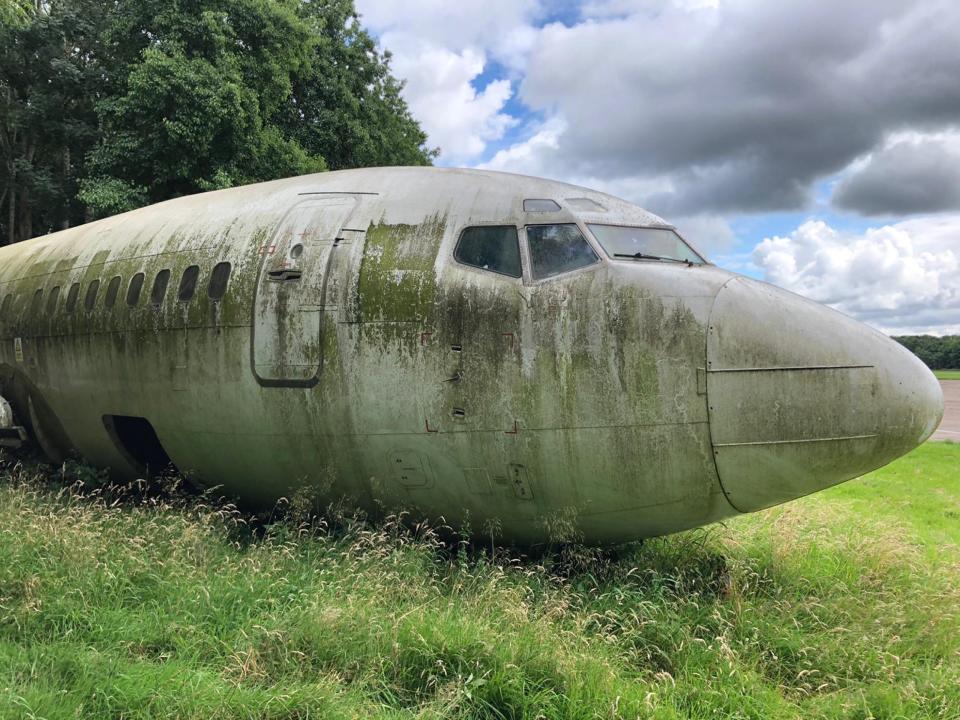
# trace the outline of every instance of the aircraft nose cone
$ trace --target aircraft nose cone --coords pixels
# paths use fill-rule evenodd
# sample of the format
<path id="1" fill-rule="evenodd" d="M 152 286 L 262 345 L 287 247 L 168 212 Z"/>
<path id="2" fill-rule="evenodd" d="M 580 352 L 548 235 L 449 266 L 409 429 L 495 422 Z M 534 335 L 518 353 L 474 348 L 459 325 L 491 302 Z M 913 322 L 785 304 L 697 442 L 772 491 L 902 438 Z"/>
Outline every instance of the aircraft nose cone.
<path id="1" fill-rule="evenodd" d="M 888 337 L 836 311 L 764 283 L 738 277 L 728 282 L 717 295 L 711 312 L 707 356 L 707 385 L 711 436 L 719 477 L 729 502 L 740 512 L 749 512 L 790 500 L 866 473 L 906 453 L 926 440 L 938 426 L 944 410 L 942 391 L 932 372 L 914 355 Z"/>

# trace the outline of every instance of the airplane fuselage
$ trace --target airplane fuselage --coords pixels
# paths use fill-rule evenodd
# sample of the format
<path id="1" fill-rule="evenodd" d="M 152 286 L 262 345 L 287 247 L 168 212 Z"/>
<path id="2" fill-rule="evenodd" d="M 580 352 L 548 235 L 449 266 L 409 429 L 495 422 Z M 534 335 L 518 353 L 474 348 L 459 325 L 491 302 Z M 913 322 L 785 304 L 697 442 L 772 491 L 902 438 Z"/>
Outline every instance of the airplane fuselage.
<path id="1" fill-rule="evenodd" d="M 943 400 L 929 370 L 888 338 L 829 309 L 705 263 L 692 248 L 684 261 L 615 256 L 605 238 L 623 228 L 669 230 L 665 221 L 619 199 L 561 183 L 481 171 L 397 168 L 333 172 L 184 197 L 0 250 L 0 390 L 30 434 L 53 460 L 74 452 L 124 478 L 155 472 L 168 462 L 204 485 L 217 485 L 249 507 L 264 507 L 301 493 L 320 506 L 341 500 L 375 514 L 402 508 L 483 536 L 526 544 L 570 535 L 603 544 L 668 533 L 782 502 L 858 475 L 892 460 L 923 441 L 939 422 Z"/>

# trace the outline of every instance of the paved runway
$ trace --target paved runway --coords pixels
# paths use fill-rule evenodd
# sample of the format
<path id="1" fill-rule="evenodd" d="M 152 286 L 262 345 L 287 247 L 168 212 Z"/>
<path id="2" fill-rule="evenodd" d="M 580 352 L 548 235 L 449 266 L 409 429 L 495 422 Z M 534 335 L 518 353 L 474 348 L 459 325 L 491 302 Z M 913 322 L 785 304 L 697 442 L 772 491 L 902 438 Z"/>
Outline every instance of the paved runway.
<path id="1" fill-rule="evenodd" d="M 945 402 L 945 411 L 942 423 L 931 439 L 936 440 L 952 440 L 960 443 L 960 380 L 941 380 Z"/>

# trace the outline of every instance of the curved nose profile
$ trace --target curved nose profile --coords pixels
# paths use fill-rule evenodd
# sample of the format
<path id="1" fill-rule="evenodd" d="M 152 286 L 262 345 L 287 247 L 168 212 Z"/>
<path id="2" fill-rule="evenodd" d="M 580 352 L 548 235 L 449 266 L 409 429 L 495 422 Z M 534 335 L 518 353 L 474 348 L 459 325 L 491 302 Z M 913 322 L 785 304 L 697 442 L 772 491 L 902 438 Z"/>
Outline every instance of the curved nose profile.
<path id="1" fill-rule="evenodd" d="M 727 282 L 716 297 L 710 317 L 707 354 L 707 389 L 711 435 L 719 478 L 730 503 L 740 512 L 749 512 L 796 498 L 863 474 L 885 464 L 916 447 L 934 432 L 943 415 L 943 398 L 937 379 L 915 356 L 890 338 L 836 311 L 764 283 L 738 277 Z"/>

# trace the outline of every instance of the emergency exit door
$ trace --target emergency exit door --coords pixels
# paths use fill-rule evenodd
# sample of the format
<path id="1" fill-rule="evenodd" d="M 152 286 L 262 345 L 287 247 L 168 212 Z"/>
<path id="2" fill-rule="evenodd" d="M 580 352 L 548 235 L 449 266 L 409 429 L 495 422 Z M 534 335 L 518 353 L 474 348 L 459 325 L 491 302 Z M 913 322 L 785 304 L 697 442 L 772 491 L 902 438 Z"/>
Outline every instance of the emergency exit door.
<path id="1" fill-rule="evenodd" d="M 260 385 L 271 386 L 310 387 L 318 381 L 323 362 L 323 318 L 325 291 L 331 255 L 335 250 L 338 236 L 357 203 L 352 196 L 325 196 L 306 199 L 293 208 L 282 221 L 275 235 L 261 248 L 262 256 L 255 297 L 252 348 L 254 373 Z"/>

